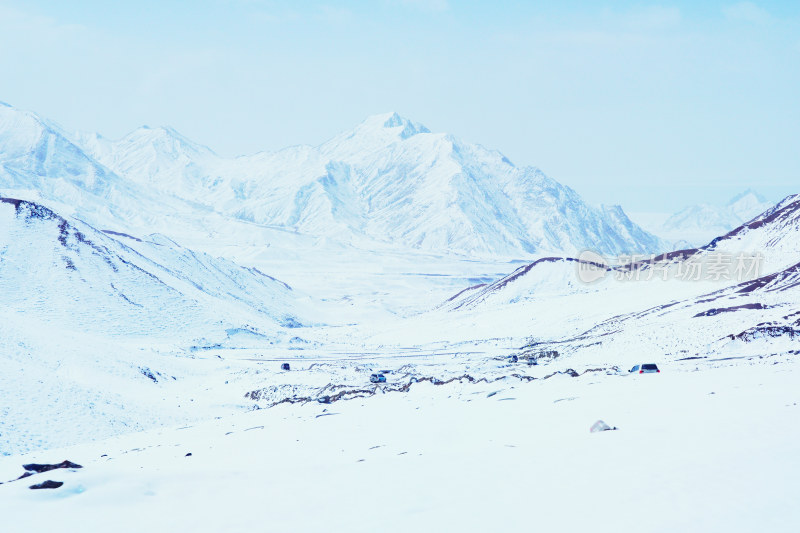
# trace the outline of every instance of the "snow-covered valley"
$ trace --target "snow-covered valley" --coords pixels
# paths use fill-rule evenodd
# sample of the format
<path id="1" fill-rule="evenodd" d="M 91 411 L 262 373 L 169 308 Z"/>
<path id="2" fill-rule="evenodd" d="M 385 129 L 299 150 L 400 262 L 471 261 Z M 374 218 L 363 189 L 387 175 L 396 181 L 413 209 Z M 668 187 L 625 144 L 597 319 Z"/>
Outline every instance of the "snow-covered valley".
<path id="1" fill-rule="evenodd" d="M 115 142 L 94 134 L 71 134 L 37 115 L 2 105 L 0 112 L 0 498 L 3 515 L 12 517 L 11 529 L 120 530 L 356 530 L 381 529 L 673 531 L 797 531 L 800 515 L 789 505 L 800 475 L 795 443 L 800 433 L 797 378 L 800 337 L 800 196 L 791 196 L 751 217 L 752 198 L 739 205 L 742 224 L 696 248 L 677 250 L 632 222 L 618 205 L 595 207 L 536 168 L 517 168 L 501 154 L 442 134 L 392 113 L 376 116 L 320 145 L 225 159 L 168 128 L 142 128 Z M 26 463 L 57 463 L 66 459 L 82 465 L 15 480 Z M 65 483 L 52 491 L 27 489 L 40 477 Z M 628 368 L 657 362 L 660 374 L 630 374 Z M 600 418 L 619 430 L 589 434 L 589 427 Z M 119 516 L 140 516 L 145 522 L 120 522 Z M 384 384 L 369 381 L 378 372 L 387 378 Z"/>
<path id="2" fill-rule="evenodd" d="M 527 382 L 509 376 L 488 382 L 418 383 L 408 390 L 329 404 L 289 404 L 188 426 L 126 435 L 105 441 L 0 460 L 0 479 L 13 480 L 23 472 L 21 464 L 73 461 L 83 468 L 51 471 L 0 485 L 0 504 L 6 517 L 19 517 L 20 529 L 104 530 L 111 526 L 117 531 L 225 530 L 358 531 L 456 530 L 641 531 L 796 531 L 800 518 L 795 503 L 800 465 L 796 449 L 800 404 L 796 355 L 723 360 L 665 361 L 660 375 L 622 375 L 607 371 L 545 378 L 545 368 L 539 369 L 540 380 Z M 27 486 L 48 479 L 65 483 L 55 491 L 30 491 Z M 619 429 L 591 434 L 588 427 L 599 418 Z"/>

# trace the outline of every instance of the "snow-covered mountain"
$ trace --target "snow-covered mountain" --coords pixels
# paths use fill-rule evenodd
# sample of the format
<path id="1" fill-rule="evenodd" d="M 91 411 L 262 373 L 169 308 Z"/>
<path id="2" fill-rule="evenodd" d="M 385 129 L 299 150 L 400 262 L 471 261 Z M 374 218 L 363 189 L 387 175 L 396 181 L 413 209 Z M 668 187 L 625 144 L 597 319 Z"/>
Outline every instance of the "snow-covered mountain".
<path id="1" fill-rule="evenodd" d="M 0 102 L 0 195 L 34 201 L 45 200 L 48 205 L 57 207 L 61 215 L 73 215 L 93 225 L 125 231 L 151 232 L 173 227 L 198 227 L 196 220 L 204 214 L 181 201 L 164 195 L 152 188 L 115 173 L 77 145 L 76 137 L 67 133 L 58 126 L 30 112 L 22 111 Z M 82 136 L 83 141 L 90 142 L 89 136 Z"/>
<path id="2" fill-rule="evenodd" d="M 708 242 L 712 239 L 737 227 L 774 205 L 752 189 L 748 189 L 732 198 L 724 205 L 700 204 L 689 206 L 671 215 L 659 227 L 649 228 L 655 233 L 664 238 L 673 242 L 685 241 L 694 246 L 699 246 Z"/>
<path id="3" fill-rule="evenodd" d="M 348 242 L 376 241 L 421 249 L 472 254 L 530 255 L 553 251 L 571 253 L 588 248 L 611 254 L 659 251 L 664 244 L 634 224 L 618 206 L 595 208 L 585 203 L 575 191 L 556 182 L 536 168 L 517 168 L 501 153 L 463 142 L 448 134 L 432 133 L 421 125 L 393 113 L 374 116 L 317 147 L 295 146 L 277 152 L 230 159 L 222 158 L 168 128 L 142 128 L 116 142 L 94 135 L 79 134 L 73 137 L 90 156 L 136 184 L 241 220 L 290 228 L 308 234 L 325 236 Z"/>

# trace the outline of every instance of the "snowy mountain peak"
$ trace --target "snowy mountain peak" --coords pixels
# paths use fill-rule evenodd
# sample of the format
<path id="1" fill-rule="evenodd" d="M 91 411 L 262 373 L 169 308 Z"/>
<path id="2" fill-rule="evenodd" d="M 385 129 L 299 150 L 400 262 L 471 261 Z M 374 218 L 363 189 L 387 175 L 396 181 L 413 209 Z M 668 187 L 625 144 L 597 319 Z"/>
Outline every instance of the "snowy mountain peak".
<path id="1" fill-rule="evenodd" d="M 399 135 L 404 139 L 420 133 L 430 133 L 430 130 L 422 124 L 414 122 L 401 116 L 396 113 L 392 113 L 382 125 L 386 128 L 402 128 Z"/>
<path id="2" fill-rule="evenodd" d="M 760 203 L 767 203 L 767 200 L 760 194 L 751 188 L 749 188 L 744 191 L 738 194 L 728 201 L 726 205 L 731 206 L 745 202 L 750 202 L 754 200 Z"/>
<path id="3" fill-rule="evenodd" d="M 171 127 L 163 127 L 153 128 L 145 125 L 135 130 L 116 143 L 122 146 L 126 146 L 132 148 L 141 148 L 147 146 L 161 153 L 165 153 L 177 156 L 188 152 L 197 155 L 212 155 L 213 151 L 205 146 L 195 143 L 184 136 Z"/>
<path id="4" fill-rule="evenodd" d="M 19 150 L 29 149 L 40 140 L 47 130 L 51 129 L 46 123 L 35 114 L 21 110 L 4 103 L 0 108 L 0 153 L 6 156 L 10 155 L 12 148 L 15 152 Z M 18 156 L 25 155 L 18 152 Z"/>
<path id="5" fill-rule="evenodd" d="M 393 136 L 398 136 L 402 139 L 406 139 L 415 135 L 422 133 L 431 133 L 429 129 L 423 125 L 402 116 L 395 112 L 372 115 L 365 120 L 353 130 L 360 135 L 378 135 L 382 136 L 389 132 Z"/>
<path id="6" fill-rule="evenodd" d="M 747 220 L 766 209 L 770 204 L 764 197 L 751 189 L 747 190 L 737 195 L 728 202 L 725 206 L 743 221 Z"/>

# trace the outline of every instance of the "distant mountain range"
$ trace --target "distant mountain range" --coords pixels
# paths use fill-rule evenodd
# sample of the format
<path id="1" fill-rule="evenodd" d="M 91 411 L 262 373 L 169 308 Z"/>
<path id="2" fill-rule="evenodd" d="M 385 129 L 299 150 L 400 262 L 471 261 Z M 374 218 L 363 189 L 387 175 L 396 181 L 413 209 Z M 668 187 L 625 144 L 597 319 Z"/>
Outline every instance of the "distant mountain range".
<path id="1" fill-rule="evenodd" d="M 673 248 L 690 246 L 694 247 L 706 244 L 712 239 L 728 232 L 746 222 L 774 205 L 752 189 L 748 189 L 729 200 L 725 205 L 700 204 L 692 205 L 684 208 L 662 220 L 653 220 L 649 224 L 644 223 L 648 230 L 661 237 L 673 244 Z"/>
<path id="2" fill-rule="evenodd" d="M 0 191 L 11 197 L 19 190 L 35 191 L 39 198 L 62 203 L 83 220 L 122 230 L 145 226 L 168 234 L 173 225 L 191 225 L 210 213 L 231 219 L 278 227 L 368 248 L 372 243 L 463 255 L 520 257 L 555 253 L 572 254 L 587 248 L 608 254 L 661 251 L 665 244 L 632 222 L 619 206 L 590 207 L 576 192 L 552 179 L 535 167 L 518 168 L 500 153 L 428 129 L 394 113 L 375 116 L 319 146 L 295 146 L 277 152 L 225 159 L 168 128 L 140 128 L 116 142 L 95 134 L 70 134 L 36 115 L 5 105 L 0 107 Z"/>

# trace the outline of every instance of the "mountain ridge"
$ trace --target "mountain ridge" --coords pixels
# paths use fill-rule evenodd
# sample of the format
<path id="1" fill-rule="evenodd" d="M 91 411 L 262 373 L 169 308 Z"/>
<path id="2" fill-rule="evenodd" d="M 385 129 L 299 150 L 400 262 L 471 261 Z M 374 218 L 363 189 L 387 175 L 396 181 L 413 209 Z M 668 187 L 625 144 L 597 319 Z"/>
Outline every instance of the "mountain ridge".
<path id="1" fill-rule="evenodd" d="M 227 216 L 255 223 L 288 227 L 305 233 L 330 237 L 352 243 L 373 240 L 426 250 L 439 250 L 464 254 L 520 256 L 554 252 L 575 253 L 588 247 L 604 253 L 659 252 L 665 244 L 634 224 L 620 208 L 593 207 L 585 203 L 575 191 L 551 179 L 536 167 L 516 167 L 500 152 L 462 141 L 447 133 L 433 133 L 425 126 L 393 112 L 374 115 L 318 146 L 301 145 L 229 159 L 207 152 L 185 149 L 173 154 L 157 143 L 125 143 L 135 132 L 101 149 L 86 140 L 83 147 L 107 167 L 139 184 L 154 187 L 160 192 L 215 210 Z M 172 129 L 163 128 L 164 134 L 186 139 Z"/>

